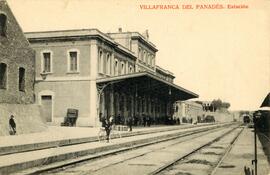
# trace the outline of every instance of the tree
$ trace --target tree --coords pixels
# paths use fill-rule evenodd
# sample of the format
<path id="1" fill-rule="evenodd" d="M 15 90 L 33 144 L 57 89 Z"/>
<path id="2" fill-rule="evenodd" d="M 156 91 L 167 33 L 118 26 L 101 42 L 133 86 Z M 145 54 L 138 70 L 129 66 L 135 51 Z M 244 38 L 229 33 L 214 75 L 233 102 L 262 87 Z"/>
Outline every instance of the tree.
<path id="1" fill-rule="evenodd" d="M 228 109 L 230 107 L 230 103 L 227 102 L 223 102 L 222 105 L 222 107 Z"/>
<path id="2" fill-rule="evenodd" d="M 211 103 L 211 104 L 213 107 L 213 111 L 217 111 L 216 110 L 221 108 L 222 106 L 222 101 L 220 99 L 216 100 L 214 99 Z"/>

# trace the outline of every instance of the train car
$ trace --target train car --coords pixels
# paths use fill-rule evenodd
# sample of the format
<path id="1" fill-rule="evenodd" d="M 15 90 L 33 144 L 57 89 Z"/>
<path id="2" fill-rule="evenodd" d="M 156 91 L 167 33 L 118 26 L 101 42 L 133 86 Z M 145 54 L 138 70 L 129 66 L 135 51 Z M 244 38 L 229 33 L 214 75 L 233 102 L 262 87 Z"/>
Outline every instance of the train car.
<path id="1" fill-rule="evenodd" d="M 248 115 L 243 115 L 242 118 L 243 118 L 243 122 L 244 124 L 248 124 L 251 123 L 251 117 Z"/>
<path id="2" fill-rule="evenodd" d="M 256 123 L 257 128 L 262 132 L 265 132 L 269 133 L 270 131 L 270 111 L 266 111 L 260 110 L 259 112 L 261 113 L 260 117 L 255 120 L 257 120 Z"/>

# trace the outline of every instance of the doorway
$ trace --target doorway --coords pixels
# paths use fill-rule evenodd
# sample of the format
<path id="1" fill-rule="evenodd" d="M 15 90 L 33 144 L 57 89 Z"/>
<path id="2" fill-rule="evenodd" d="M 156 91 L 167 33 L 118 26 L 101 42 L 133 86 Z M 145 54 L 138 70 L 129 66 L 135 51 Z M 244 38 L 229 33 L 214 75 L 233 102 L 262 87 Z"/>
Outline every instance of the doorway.
<path id="1" fill-rule="evenodd" d="M 41 98 L 41 102 L 42 108 L 43 118 L 44 118 L 46 122 L 52 122 L 52 96 L 50 95 L 42 95 Z"/>

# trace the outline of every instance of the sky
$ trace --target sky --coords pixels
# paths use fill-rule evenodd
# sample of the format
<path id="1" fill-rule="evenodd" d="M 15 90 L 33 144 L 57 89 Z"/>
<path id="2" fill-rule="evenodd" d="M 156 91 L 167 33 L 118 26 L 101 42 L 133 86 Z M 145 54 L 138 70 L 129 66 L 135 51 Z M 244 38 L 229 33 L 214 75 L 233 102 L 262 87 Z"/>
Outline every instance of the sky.
<path id="1" fill-rule="evenodd" d="M 158 50 L 156 57 L 156 64 L 173 72 L 176 77 L 174 83 L 200 95 L 199 100 L 206 100 L 210 101 L 218 98 L 231 104 L 230 110 L 257 110 L 264 98 L 270 90 L 270 0 L 129 0 L 131 1 L 122 0 L 7 0 L 17 20 L 21 26 L 24 32 L 53 30 L 80 29 L 96 28 L 103 32 L 116 32 L 120 26 L 123 31 L 137 31 L 142 33 L 147 29 L 149 32 L 150 41 L 156 45 Z M 249 8 L 237 9 L 197 9 L 195 5 L 208 5 L 219 4 L 225 7 L 229 4 L 245 5 Z M 156 5 L 178 5 L 179 9 L 141 9 L 141 5 L 149 5 L 148 7 Z M 181 5 L 192 5 L 194 9 L 183 9 Z"/>

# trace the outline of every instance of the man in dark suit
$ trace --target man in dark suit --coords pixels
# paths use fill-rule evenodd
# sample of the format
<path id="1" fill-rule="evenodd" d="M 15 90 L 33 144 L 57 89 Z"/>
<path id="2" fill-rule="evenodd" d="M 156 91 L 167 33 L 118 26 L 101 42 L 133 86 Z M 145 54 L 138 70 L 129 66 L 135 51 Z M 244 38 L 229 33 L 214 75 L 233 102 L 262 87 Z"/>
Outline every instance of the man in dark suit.
<path id="1" fill-rule="evenodd" d="M 11 135 L 15 135 L 16 133 L 16 124 L 14 118 L 13 114 L 12 116 L 11 114 L 9 121 L 9 125 L 11 129 L 10 134 Z"/>

